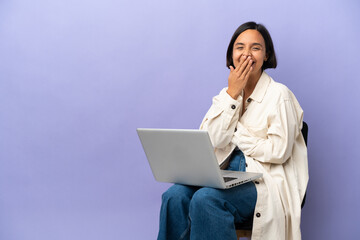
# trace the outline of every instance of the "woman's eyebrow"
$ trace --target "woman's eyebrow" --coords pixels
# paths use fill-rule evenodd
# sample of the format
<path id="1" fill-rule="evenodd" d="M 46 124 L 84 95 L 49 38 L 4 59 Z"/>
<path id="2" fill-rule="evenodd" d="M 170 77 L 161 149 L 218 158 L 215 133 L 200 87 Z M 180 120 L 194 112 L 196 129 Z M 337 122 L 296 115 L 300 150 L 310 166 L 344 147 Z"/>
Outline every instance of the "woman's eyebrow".
<path id="1" fill-rule="evenodd" d="M 262 48 L 262 44 L 258 43 L 252 43 L 251 46 L 261 46 Z M 245 44 L 241 42 L 237 42 L 237 43 L 234 44 L 236 45 L 245 45 Z"/>

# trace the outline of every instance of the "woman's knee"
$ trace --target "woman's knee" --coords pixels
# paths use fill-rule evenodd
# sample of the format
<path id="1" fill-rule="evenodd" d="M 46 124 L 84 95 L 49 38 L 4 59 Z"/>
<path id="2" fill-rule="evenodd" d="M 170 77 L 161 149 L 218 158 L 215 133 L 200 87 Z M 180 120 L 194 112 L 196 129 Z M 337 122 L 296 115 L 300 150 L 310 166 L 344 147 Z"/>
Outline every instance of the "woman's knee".
<path id="1" fill-rule="evenodd" d="M 218 221 L 218 217 L 215 216 L 223 216 L 224 206 L 223 202 L 221 198 L 219 198 L 218 189 L 208 188 L 202 188 L 195 193 L 190 203 L 189 210 L 189 214 L 191 219 L 193 223 L 207 222 L 211 225 L 213 221 Z"/>
<path id="2" fill-rule="evenodd" d="M 162 202 L 165 203 L 171 202 L 174 203 L 181 203 L 189 201 L 189 203 L 193 194 L 194 190 L 190 189 L 192 188 L 187 186 L 175 184 L 162 194 Z"/>
<path id="3" fill-rule="evenodd" d="M 190 210 L 191 208 L 195 209 L 208 208 L 210 204 L 211 205 L 214 205 L 218 199 L 216 198 L 218 189 L 208 188 L 201 188 L 194 194 L 192 200 L 191 199 Z"/>

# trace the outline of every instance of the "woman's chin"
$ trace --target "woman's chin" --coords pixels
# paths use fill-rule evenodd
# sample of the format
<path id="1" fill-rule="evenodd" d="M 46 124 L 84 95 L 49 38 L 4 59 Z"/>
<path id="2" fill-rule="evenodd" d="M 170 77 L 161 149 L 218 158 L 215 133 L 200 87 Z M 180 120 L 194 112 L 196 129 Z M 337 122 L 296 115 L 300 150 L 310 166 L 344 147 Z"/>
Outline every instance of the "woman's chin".
<path id="1" fill-rule="evenodd" d="M 260 69 L 252 69 L 250 73 L 250 76 L 256 76 L 261 75 L 262 71 L 261 67 Z"/>

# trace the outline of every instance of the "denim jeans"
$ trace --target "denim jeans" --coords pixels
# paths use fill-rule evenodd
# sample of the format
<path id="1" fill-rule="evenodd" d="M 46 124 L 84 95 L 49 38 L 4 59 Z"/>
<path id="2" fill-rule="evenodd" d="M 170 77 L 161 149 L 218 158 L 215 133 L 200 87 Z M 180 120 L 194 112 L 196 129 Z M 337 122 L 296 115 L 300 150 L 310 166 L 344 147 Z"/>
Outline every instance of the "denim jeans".
<path id="1" fill-rule="evenodd" d="M 201 239 L 224 240 L 232 240 L 236 239 L 236 232 L 234 223 L 246 223 L 252 220 L 257 198 L 257 194 L 255 186 L 253 182 L 249 182 L 230 189 L 217 189 L 205 187 L 198 187 L 176 184 L 170 187 L 162 196 L 162 203 L 160 213 L 160 222 L 158 240 L 169 240 L 188 239 L 197 240 Z M 245 170 L 245 159 L 243 153 L 238 150 L 232 154 L 227 170 Z"/>

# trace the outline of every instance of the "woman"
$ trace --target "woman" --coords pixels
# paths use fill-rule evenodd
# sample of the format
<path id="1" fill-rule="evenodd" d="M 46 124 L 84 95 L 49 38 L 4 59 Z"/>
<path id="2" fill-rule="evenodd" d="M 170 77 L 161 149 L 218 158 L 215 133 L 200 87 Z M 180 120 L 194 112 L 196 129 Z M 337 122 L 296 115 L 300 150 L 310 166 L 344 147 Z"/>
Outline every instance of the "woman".
<path id="1" fill-rule="evenodd" d="M 271 37 L 264 25 L 248 22 L 239 27 L 235 32 L 230 42 L 227 52 L 227 66 L 230 70 L 228 81 L 228 87 L 223 89 L 218 96 L 213 97 L 213 102 L 202 123 L 200 128 L 208 131 L 220 166 L 224 169 L 264 173 L 260 180 L 241 185 L 230 189 L 224 190 L 186 186 L 176 184 L 168 189 L 163 195 L 160 216 L 160 227 L 158 239 L 236 239 L 236 233 L 234 223 L 246 224 L 249 220 L 253 222 L 252 239 L 281 240 L 301 239 L 300 225 L 301 205 L 308 182 L 307 150 L 301 133 L 303 112 L 293 93 L 285 86 L 274 81 L 264 70 L 268 68 L 276 68 L 277 62 Z"/>

